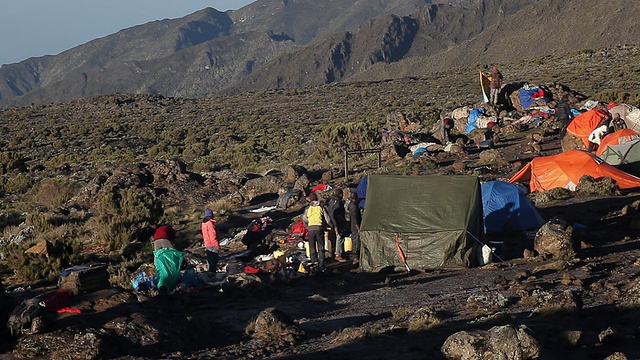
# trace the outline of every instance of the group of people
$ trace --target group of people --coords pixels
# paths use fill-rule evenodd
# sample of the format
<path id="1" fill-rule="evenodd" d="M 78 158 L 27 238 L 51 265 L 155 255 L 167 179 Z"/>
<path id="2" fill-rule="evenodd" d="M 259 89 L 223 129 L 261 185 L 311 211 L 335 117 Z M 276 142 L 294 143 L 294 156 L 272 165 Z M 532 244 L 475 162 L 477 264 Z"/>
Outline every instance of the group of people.
<path id="1" fill-rule="evenodd" d="M 345 206 L 343 189 L 335 189 L 328 200 L 327 204 L 321 205 L 315 192 L 311 193 L 308 198 L 310 203 L 303 213 L 303 220 L 307 228 L 311 263 L 319 270 L 323 269 L 325 264 L 325 233 L 331 243 L 329 257 L 341 262 L 348 261 L 345 252 L 344 239 L 347 235 L 351 235 L 353 249 L 351 255 L 354 263 L 358 263 L 360 244 L 359 237 L 360 225 L 362 218 L 357 194 L 354 190 L 350 193 L 348 206 Z M 162 292 L 169 292 L 175 288 L 180 272 L 182 253 L 174 248 L 176 232 L 172 226 L 168 225 L 158 226 L 153 236 L 154 260 L 158 276 L 158 289 Z M 205 252 L 208 271 L 216 272 L 218 262 L 220 258 L 220 248 L 214 215 L 212 209 L 206 209 L 200 226 Z"/>
<path id="2" fill-rule="evenodd" d="M 325 233 L 331 245 L 328 252 L 329 257 L 341 262 L 347 261 L 344 240 L 345 236 L 350 233 L 352 241 L 352 250 L 351 255 L 353 263 L 358 263 L 360 252 L 360 243 L 359 234 L 362 217 L 359 205 L 360 199 L 355 191 L 350 192 L 348 204 L 345 209 L 344 190 L 337 188 L 331 195 L 325 207 L 321 204 L 316 193 L 312 192 L 307 198 L 310 203 L 303 213 L 303 220 L 308 230 L 309 252 L 312 265 L 317 265 L 316 269 L 321 271 L 325 265 Z"/>

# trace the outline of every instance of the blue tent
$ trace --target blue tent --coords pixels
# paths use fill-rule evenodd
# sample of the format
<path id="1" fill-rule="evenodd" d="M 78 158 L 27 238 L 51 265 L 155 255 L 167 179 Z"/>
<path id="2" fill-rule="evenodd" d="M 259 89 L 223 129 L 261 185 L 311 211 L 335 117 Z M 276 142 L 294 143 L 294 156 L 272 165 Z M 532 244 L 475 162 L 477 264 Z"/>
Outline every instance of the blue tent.
<path id="1" fill-rule="evenodd" d="M 357 193 L 359 199 L 361 199 L 359 203 L 359 207 L 364 210 L 365 204 L 365 200 L 367 191 L 368 183 L 368 176 L 363 176 L 365 177 L 362 177 L 356 189 L 356 193 Z"/>
<path id="2" fill-rule="evenodd" d="M 502 233 L 507 225 L 513 230 L 520 231 L 538 228 L 544 224 L 545 222 L 529 199 L 521 188 L 513 184 L 502 181 L 492 181 L 481 184 L 481 188 L 483 208 L 485 233 Z"/>

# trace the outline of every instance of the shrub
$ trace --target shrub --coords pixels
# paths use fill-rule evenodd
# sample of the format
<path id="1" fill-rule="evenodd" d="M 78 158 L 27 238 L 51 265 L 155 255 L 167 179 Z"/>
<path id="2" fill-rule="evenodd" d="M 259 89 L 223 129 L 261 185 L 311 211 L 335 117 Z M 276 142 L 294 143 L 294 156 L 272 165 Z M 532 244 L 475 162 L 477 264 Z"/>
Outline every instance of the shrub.
<path id="1" fill-rule="evenodd" d="M 4 191 L 8 193 L 23 194 L 27 192 L 31 188 L 33 184 L 33 180 L 31 179 L 30 175 L 24 173 L 20 173 L 8 181 L 4 187 Z"/>
<path id="2" fill-rule="evenodd" d="M 111 251 L 118 250 L 123 246 L 135 239 L 146 229 L 157 222 L 163 214 L 161 201 L 148 192 L 137 192 L 133 189 L 121 189 L 112 186 L 102 198 L 98 200 L 93 209 L 96 215 L 87 224 L 88 229 L 94 234 L 99 243 L 103 244 Z"/>
<path id="3" fill-rule="evenodd" d="M 369 122 L 359 121 L 354 122 L 342 123 L 337 123 L 327 126 L 319 135 L 317 140 L 318 146 L 314 155 L 323 158 L 331 159 L 342 155 L 342 151 L 347 148 L 352 149 L 361 149 L 372 148 L 379 144 L 381 130 L 378 126 Z"/>
<path id="4" fill-rule="evenodd" d="M 43 205 L 49 210 L 55 209 L 62 205 L 67 201 L 75 194 L 79 187 L 77 183 L 62 179 L 47 179 L 40 182 L 37 191 L 33 197 L 33 202 Z"/>

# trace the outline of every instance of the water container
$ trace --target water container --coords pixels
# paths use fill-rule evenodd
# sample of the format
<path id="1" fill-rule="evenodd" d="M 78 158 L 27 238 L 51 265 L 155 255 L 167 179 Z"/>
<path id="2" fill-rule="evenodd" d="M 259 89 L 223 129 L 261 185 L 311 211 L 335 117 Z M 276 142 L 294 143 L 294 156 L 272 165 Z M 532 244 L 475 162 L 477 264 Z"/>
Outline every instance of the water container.
<path id="1" fill-rule="evenodd" d="M 350 252 L 353 250 L 353 246 L 352 239 L 351 237 L 345 237 L 344 240 L 344 251 L 346 252 Z"/>

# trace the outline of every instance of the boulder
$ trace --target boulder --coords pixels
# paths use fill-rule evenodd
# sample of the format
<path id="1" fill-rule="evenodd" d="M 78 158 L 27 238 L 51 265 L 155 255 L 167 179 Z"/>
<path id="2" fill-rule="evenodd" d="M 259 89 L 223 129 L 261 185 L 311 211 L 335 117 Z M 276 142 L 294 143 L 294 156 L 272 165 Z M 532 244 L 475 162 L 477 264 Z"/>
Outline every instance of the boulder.
<path id="1" fill-rule="evenodd" d="M 306 196 L 306 189 L 310 186 L 310 182 L 306 174 L 302 174 L 296 181 L 293 187 L 293 189 L 301 190 L 302 194 Z"/>
<path id="2" fill-rule="evenodd" d="M 569 150 L 577 149 L 586 150 L 586 148 L 582 140 L 572 135 L 567 133 L 561 140 L 561 144 L 563 152 L 565 152 Z"/>
<path id="3" fill-rule="evenodd" d="M 504 166 L 508 164 L 501 152 L 495 149 L 489 149 L 482 151 L 479 155 L 479 159 L 476 163 L 476 166 L 492 165 L 493 166 Z"/>
<path id="4" fill-rule="evenodd" d="M 540 355 L 541 347 L 537 340 L 533 337 L 528 327 L 521 325 L 517 327 L 510 325 L 496 326 L 487 331 L 461 331 L 448 337 L 440 350 L 447 359 L 465 360 L 488 359 L 509 359 L 516 360 L 537 359 Z"/>
<path id="5" fill-rule="evenodd" d="M 283 181 L 286 182 L 290 183 L 295 182 L 298 178 L 307 173 L 307 169 L 302 166 L 298 165 L 291 164 L 291 165 L 286 166 L 284 170 L 284 176 Z"/>
<path id="6" fill-rule="evenodd" d="M 247 180 L 245 184 L 240 190 L 245 202 L 249 202 L 256 198 L 260 196 L 271 194 L 277 194 L 280 188 L 281 188 L 282 180 L 278 177 L 271 175 L 267 175 Z"/>
<path id="7" fill-rule="evenodd" d="M 580 242 L 573 238 L 573 227 L 569 225 L 562 219 L 558 218 L 554 218 L 542 226 L 535 235 L 534 242 L 534 250 L 541 255 L 550 255 L 555 258 L 564 259 L 571 259 L 575 258 L 577 252 L 580 248 Z"/>
<path id="8" fill-rule="evenodd" d="M 303 333 L 295 323 L 291 317 L 274 307 L 269 307 L 261 312 L 253 322 L 247 327 L 246 332 L 254 338 L 263 340 L 270 343 L 294 345 L 296 341 Z"/>
<path id="9" fill-rule="evenodd" d="M 542 300 L 541 309 L 545 311 L 553 311 L 572 312 L 580 310 L 582 308 L 583 304 L 582 298 L 575 291 L 568 290 L 558 293 L 551 293 L 546 297 Z"/>
<path id="10" fill-rule="evenodd" d="M 589 175 L 583 175 L 580 179 L 578 184 L 576 187 L 576 193 L 582 195 L 588 196 L 592 195 L 609 196 L 615 196 L 620 195 L 620 190 L 616 182 L 610 177 L 604 177 L 598 181 L 593 177 Z"/>
<path id="11" fill-rule="evenodd" d="M 571 348 L 576 348 L 582 345 L 582 344 L 584 340 L 584 335 L 582 331 L 573 330 L 569 330 L 567 331 L 563 331 L 560 335 L 562 342 L 567 346 Z"/>

